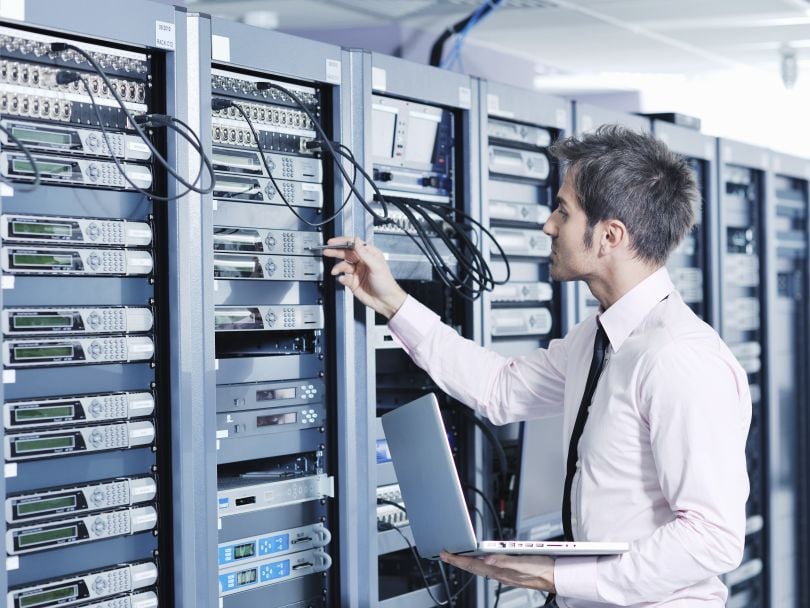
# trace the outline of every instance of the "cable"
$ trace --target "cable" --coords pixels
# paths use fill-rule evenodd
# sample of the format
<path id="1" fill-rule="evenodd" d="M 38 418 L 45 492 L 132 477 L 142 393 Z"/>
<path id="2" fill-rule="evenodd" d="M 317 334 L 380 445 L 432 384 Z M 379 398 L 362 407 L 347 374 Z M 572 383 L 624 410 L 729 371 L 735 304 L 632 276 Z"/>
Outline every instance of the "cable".
<path id="1" fill-rule="evenodd" d="M 354 168 L 354 172 L 351 182 L 345 177 L 350 186 L 350 192 L 343 204 L 329 217 L 319 222 L 311 222 L 299 213 L 283 194 L 283 190 L 276 181 L 262 148 L 260 139 L 254 125 L 247 112 L 235 101 L 225 98 L 214 98 L 211 103 L 213 111 L 217 111 L 233 106 L 241 115 L 247 124 L 252 134 L 262 164 L 277 193 L 287 208 L 302 222 L 311 227 L 321 227 L 335 220 L 349 201 L 351 194 L 357 192 L 355 185 L 357 173 L 357 165 L 350 150 L 348 154 L 352 160 Z"/>
<path id="2" fill-rule="evenodd" d="M 432 46 L 429 57 L 429 64 L 437 67 L 441 65 L 444 45 L 448 39 L 466 28 L 478 12 L 482 10 L 481 6 L 465 18 L 448 27 L 437 39 Z M 484 13 L 478 17 L 480 19 L 494 9 L 492 2 L 488 1 L 483 6 Z"/>
<path id="3" fill-rule="evenodd" d="M 445 570 L 443 562 L 440 561 L 437 563 L 439 570 L 443 583 L 447 599 L 447 605 L 454 606 L 454 597 L 451 591 L 450 586 Z"/>
<path id="4" fill-rule="evenodd" d="M 103 70 L 92 56 L 85 50 L 75 45 L 62 42 L 50 44 L 51 53 L 59 53 L 69 49 L 75 51 L 85 58 L 101 78 L 127 118 L 133 129 L 139 136 L 150 150 L 155 158 L 169 174 L 185 187 L 192 191 L 202 194 L 210 193 L 213 189 L 213 182 L 207 189 L 198 188 L 196 183 L 190 183 L 181 175 L 177 172 L 154 145 L 138 123 L 134 116 L 127 107 Z M 62 84 L 73 81 L 65 78 L 77 78 L 67 75 L 74 75 L 79 78 L 83 78 L 77 73 L 67 70 L 59 70 L 56 75 L 57 83 Z M 149 195 L 159 200 L 166 200 L 165 198 Z M 86 90 L 90 91 L 85 81 Z M 98 110 L 93 102 L 98 117 Z"/>
<path id="5" fill-rule="evenodd" d="M 335 150 L 333 145 L 318 119 L 297 95 L 285 87 L 274 82 L 266 81 L 256 82 L 256 87 L 258 91 L 276 90 L 285 95 L 307 115 L 316 130 L 322 138 L 321 145 L 326 146 L 326 150 L 332 155 L 333 161 L 347 183 L 349 183 L 348 175 L 342 165 L 338 160 L 339 152 Z M 362 194 L 351 184 L 352 190 L 359 201 L 376 221 L 388 221 L 388 211 L 385 199 L 377 186 L 361 166 L 357 165 L 360 173 L 369 184 L 379 200 L 383 211 L 382 215 L 378 214 L 365 200 Z"/>
<path id="6" fill-rule="evenodd" d="M 18 192 L 25 193 L 34 191 L 41 184 L 41 177 L 39 169 L 35 159 L 29 148 L 22 143 L 11 131 L 1 124 L 0 129 L 12 142 L 16 144 L 25 155 L 30 163 L 34 174 L 33 180 L 21 188 L 17 182 L 10 181 L 4 177 L 0 180 L 16 190 Z"/>
<path id="7" fill-rule="evenodd" d="M 440 67 L 447 68 L 451 67 L 456 60 L 459 62 L 462 73 L 464 68 L 461 64 L 461 49 L 467 36 L 477 24 L 494 11 L 500 4 L 502 0 L 486 0 L 472 16 L 470 20 L 457 37 L 454 47 L 442 63 L 441 61 Z"/>
<path id="8" fill-rule="evenodd" d="M 490 428 L 484 420 L 475 414 L 469 407 L 462 405 L 456 405 L 455 409 L 459 411 L 471 422 L 481 430 L 484 436 L 495 450 L 498 460 L 500 474 L 503 481 L 505 481 L 508 475 L 508 466 L 506 453 L 501 443 L 492 428 Z"/>
<path id="9" fill-rule="evenodd" d="M 77 72 L 71 72 L 62 70 L 61 73 L 82 83 L 88 95 L 102 134 L 107 149 L 110 153 L 110 158 L 116 166 L 124 179 L 133 189 L 147 197 L 151 198 L 158 201 L 167 202 L 175 200 L 189 193 L 191 188 L 177 195 L 166 197 L 155 194 L 146 189 L 142 188 L 134 182 L 130 178 L 125 169 L 113 151 L 115 149 L 112 145 L 109 139 L 109 133 L 105 126 L 97 103 L 87 80 Z M 178 133 L 184 137 L 194 146 L 196 145 L 189 139 L 187 135 L 177 130 Z M 203 159 L 208 160 L 202 152 L 201 142 L 198 151 Z M 211 166 L 212 185 L 213 187 L 213 169 Z M 198 179 L 200 179 L 202 168 L 198 174 Z M 73 80 L 65 80 L 65 82 L 70 82 Z M 60 73 L 56 73 L 58 78 Z"/>
<path id="10" fill-rule="evenodd" d="M 506 283 L 511 275 L 511 269 L 505 252 L 492 233 L 474 218 L 457 208 L 444 204 L 413 199 L 389 198 L 388 203 L 392 205 L 404 215 L 410 224 L 415 234 L 402 226 L 398 226 L 417 246 L 428 259 L 436 271 L 438 279 L 447 287 L 455 291 L 464 299 L 474 302 L 484 291 L 491 291 L 495 286 Z M 484 255 L 478 245 L 467 235 L 477 228 L 489 239 L 493 242 L 506 268 L 506 277 L 496 281 Z M 433 240 L 441 241 L 458 263 L 460 273 L 455 271 L 447 265 Z M 423 223 L 429 227 L 433 234 L 426 230 Z M 436 221 L 434 215 L 439 217 L 443 223 Z"/>

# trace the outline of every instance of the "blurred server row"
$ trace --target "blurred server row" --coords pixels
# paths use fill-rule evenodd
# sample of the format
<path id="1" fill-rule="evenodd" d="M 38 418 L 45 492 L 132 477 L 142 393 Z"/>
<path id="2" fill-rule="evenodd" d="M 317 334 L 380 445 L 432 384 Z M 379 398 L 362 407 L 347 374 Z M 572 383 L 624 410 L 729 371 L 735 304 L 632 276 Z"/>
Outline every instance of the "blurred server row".
<path id="1" fill-rule="evenodd" d="M 318 249 L 331 235 L 355 235 L 384 249 L 396 279 L 461 334 L 508 357 L 544 347 L 597 309 L 585 285 L 559 284 L 549 277 L 550 238 L 542 232 L 563 176 L 546 149 L 557 139 L 613 122 L 652 132 L 689 160 L 702 193 L 697 225 L 667 264 L 684 300 L 727 341 L 750 376 L 755 412 L 747 448 L 750 480 L 745 561 L 726 577 L 732 607 L 801 606 L 807 602 L 808 441 L 808 391 L 803 379 L 808 359 L 808 189 L 810 162 L 710 136 L 659 120 L 620 114 L 365 51 L 351 51 L 147 2 L 85 2 L 65 18 L 57 1 L 0 5 L 0 69 L 3 411 L 6 566 L 0 578 L 5 603 L 13 608 L 203 606 L 247 607 L 432 606 L 445 601 L 464 606 L 519 606 L 542 605 L 540 594 L 503 588 L 418 559 L 378 416 L 427 392 L 436 391 L 478 534 L 539 540 L 559 537 L 563 472 L 561 417 L 495 428 L 443 393 L 409 358 L 379 318 L 336 287 Z M 492 269 L 493 289 L 476 294 L 474 249 Z"/>

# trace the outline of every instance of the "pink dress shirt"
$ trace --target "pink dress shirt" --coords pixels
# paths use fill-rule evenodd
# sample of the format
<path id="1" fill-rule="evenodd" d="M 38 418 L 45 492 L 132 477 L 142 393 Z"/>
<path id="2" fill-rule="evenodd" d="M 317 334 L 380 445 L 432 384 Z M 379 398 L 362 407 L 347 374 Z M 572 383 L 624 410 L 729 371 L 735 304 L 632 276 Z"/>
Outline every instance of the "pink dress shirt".
<path id="1" fill-rule="evenodd" d="M 619 556 L 558 558 L 553 569 L 559 605 L 570 608 L 617 606 L 684 608 L 691 607 L 722 608 L 729 592 L 717 576 L 735 568 L 742 560 L 746 520 L 745 507 L 749 489 L 744 448 L 751 417 L 751 403 L 746 374 L 714 330 L 691 311 L 674 288 L 667 270 L 662 267 L 627 293 L 599 317 L 611 344 L 580 443 L 578 467 L 572 490 L 572 525 L 576 541 L 630 541 L 631 551 Z M 388 324 L 394 335 L 418 365 L 427 371 L 442 389 L 498 424 L 564 413 L 564 461 L 587 376 L 596 332 L 596 316 L 591 316 L 545 348 L 521 357 L 507 358 L 462 338 L 429 310 L 410 297 Z"/>

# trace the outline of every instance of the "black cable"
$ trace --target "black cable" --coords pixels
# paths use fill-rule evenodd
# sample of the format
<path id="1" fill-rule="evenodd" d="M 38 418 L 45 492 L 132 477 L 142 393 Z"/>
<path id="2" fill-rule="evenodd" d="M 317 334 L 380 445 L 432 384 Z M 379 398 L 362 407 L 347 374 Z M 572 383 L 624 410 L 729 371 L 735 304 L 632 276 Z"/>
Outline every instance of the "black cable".
<path id="1" fill-rule="evenodd" d="M 145 196 L 158 201 L 167 202 L 175 200 L 189 193 L 191 190 L 187 189 L 180 194 L 168 197 L 155 194 L 146 189 L 142 188 L 134 182 L 127 174 L 125 169 L 115 154 L 114 149 L 109 139 L 109 132 L 105 126 L 97 103 L 87 80 L 77 72 L 69 72 L 63 71 L 80 81 L 83 85 L 88 95 L 106 145 L 111 159 L 126 182 L 135 190 Z M 178 133 L 184 137 L 194 146 L 196 145 L 183 133 L 177 130 Z M 197 150 L 201 157 L 207 159 L 203 153 L 201 145 Z M 202 168 L 198 174 L 198 179 L 200 179 Z M 211 166 L 211 174 L 213 179 L 213 169 Z"/>
<path id="2" fill-rule="evenodd" d="M 378 530 L 382 531 L 389 530 L 394 530 L 401 536 L 406 543 L 412 554 L 416 563 L 417 567 L 425 588 L 431 599 L 437 606 L 449 606 L 451 595 L 447 595 L 448 599 L 443 601 L 438 600 L 433 594 L 429 581 L 421 563 L 421 558 L 418 553 L 417 550 L 405 534 L 398 528 L 390 524 L 383 522 L 378 522 Z"/>
<path id="3" fill-rule="evenodd" d="M 464 30 L 480 9 L 480 7 L 474 10 L 465 18 L 448 27 L 437 39 L 432 46 L 429 57 L 429 65 L 438 67 L 441 63 L 445 43 L 450 37 L 459 33 Z M 489 1 L 487 5 L 477 18 L 481 19 L 491 12 L 496 5 Z"/>
<path id="4" fill-rule="evenodd" d="M 356 191 L 355 184 L 357 172 L 355 163 L 352 164 L 355 168 L 353 177 L 350 183 L 347 175 L 346 177 L 347 181 L 350 185 L 350 192 L 343 204 L 330 217 L 318 222 L 311 222 L 298 212 L 285 196 L 282 189 L 278 184 L 267 161 L 264 151 L 261 146 L 261 141 L 253 123 L 248 114 L 241 106 L 241 105 L 230 99 L 224 98 L 214 98 L 212 101 L 212 111 L 221 110 L 230 107 L 234 107 L 240 114 L 247 124 L 251 132 L 263 166 L 267 174 L 277 193 L 285 205 L 295 217 L 305 224 L 311 227 L 321 227 L 335 220 L 349 201 L 350 195 Z M 350 154 L 353 160 L 353 155 Z"/>
<path id="5" fill-rule="evenodd" d="M 29 149 L 8 129 L 4 126 L 0 124 L 0 129 L 12 142 L 16 144 L 25 155 L 31 164 L 34 175 L 33 180 L 22 187 L 18 187 L 22 184 L 11 181 L 4 177 L 0 176 L 0 180 L 16 190 L 18 192 L 25 193 L 34 191 L 41 184 L 41 176 L 35 158 Z"/>
<path id="6" fill-rule="evenodd" d="M 163 167 L 172 176 L 185 187 L 192 191 L 202 194 L 207 194 L 212 189 L 199 189 L 195 183 L 190 183 L 181 175 L 177 172 L 154 145 L 140 126 L 135 118 L 119 95 L 116 89 L 95 59 L 86 51 L 80 47 L 69 43 L 57 42 L 50 45 L 51 53 L 59 53 L 65 50 L 70 49 L 78 53 L 87 60 L 94 70 L 101 78 L 127 118 L 132 127 L 152 153 L 154 157 Z M 72 80 L 64 80 L 66 75 L 77 74 L 80 79 L 82 77 L 77 73 L 67 70 L 59 70 L 56 75 L 58 83 L 63 84 Z M 149 195 L 160 200 L 166 199 Z M 85 82 L 85 87 L 90 91 Z"/>
<path id="7" fill-rule="evenodd" d="M 325 145 L 328 152 L 332 155 L 333 161 L 347 183 L 349 183 L 348 175 L 342 165 L 338 160 L 339 153 L 335 149 L 317 117 L 313 114 L 307 106 L 296 94 L 284 87 L 274 82 L 266 81 L 256 82 L 257 90 L 264 91 L 274 89 L 289 97 L 307 116 L 322 139 L 321 145 Z M 374 192 L 379 197 L 383 212 L 380 216 L 365 200 L 362 194 L 352 187 L 359 201 L 376 221 L 387 221 L 388 215 L 386 201 L 378 187 L 361 166 L 357 166 L 360 173 L 368 182 Z"/>
<path id="8" fill-rule="evenodd" d="M 442 561 L 438 561 L 437 563 L 442 580 L 446 595 L 447 599 L 447 605 L 451 606 L 451 607 L 455 605 L 455 602 L 446 573 L 444 568 L 444 564 Z"/>

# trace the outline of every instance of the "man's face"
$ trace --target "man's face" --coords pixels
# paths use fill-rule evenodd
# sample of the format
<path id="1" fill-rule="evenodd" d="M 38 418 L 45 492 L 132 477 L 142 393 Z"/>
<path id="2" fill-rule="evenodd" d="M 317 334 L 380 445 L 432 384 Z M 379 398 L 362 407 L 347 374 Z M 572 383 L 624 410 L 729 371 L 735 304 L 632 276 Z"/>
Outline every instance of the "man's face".
<path id="1" fill-rule="evenodd" d="M 593 244 L 596 240 L 596 233 L 590 247 L 585 246 L 585 236 L 587 232 L 587 215 L 579 203 L 572 185 L 572 171 L 568 170 L 556 199 L 557 207 L 546 222 L 543 231 L 552 238 L 552 250 L 550 272 L 553 280 L 564 281 L 585 279 L 593 273 L 597 261 L 596 248 Z"/>

